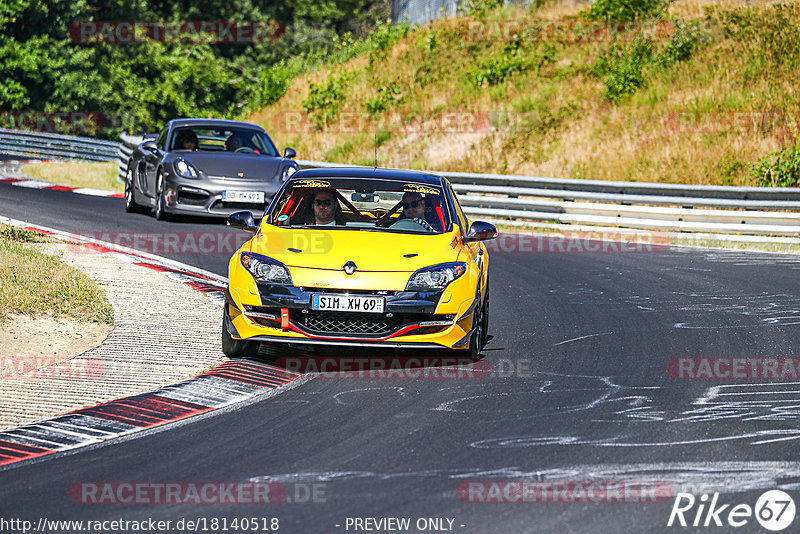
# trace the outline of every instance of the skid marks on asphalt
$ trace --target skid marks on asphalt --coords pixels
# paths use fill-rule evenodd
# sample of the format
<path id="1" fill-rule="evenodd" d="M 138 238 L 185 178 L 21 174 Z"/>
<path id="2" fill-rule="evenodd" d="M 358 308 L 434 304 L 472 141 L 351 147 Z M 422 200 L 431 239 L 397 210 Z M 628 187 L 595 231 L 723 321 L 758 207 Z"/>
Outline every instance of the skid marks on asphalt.
<path id="1" fill-rule="evenodd" d="M 513 465 L 492 468 L 478 467 L 450 468 L 385 472 L 364 470 L 328 470 L 294 473 L 263 474 L 248 479 L 254 483 L 308 484 L 317 482 L 336 485 L 336 494 L 343 497 L 347 483 L 365 480 L 407 480 L 426 481 L 416 486 L 434 488 L 432 481 L 439 480 L 447 487 L 450 480 L 451 491 L 437 492 L 442 499 L 450 499 L 455 488 L 461 481 L 482 480 L 525 481 L 545 482 L 570 480 L 607 482 L 654 481 L 668 485 L 676 492 L 685 492 L 696 494 L 719 492 L 732 493 L 778 489 L 793 491 L 800 489 L 800 461 L 703 461 L 699 462 L 655 462 L 620 464 L 583 464 L 534 469 Z"/>

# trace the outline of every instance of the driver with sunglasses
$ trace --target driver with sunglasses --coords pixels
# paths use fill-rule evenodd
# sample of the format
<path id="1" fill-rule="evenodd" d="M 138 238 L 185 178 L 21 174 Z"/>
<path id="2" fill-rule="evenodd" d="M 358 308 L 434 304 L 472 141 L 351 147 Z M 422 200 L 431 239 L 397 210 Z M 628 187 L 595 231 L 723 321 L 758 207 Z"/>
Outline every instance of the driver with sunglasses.
<path id="1" fill-rule="evenodd" d="M 312 201 L 313 215 L 311 219 L 308 223 L 310 225 L 325 226 L 329 226 L 345 224 L 345 219 L 338 201 L 334 192 L 330 190 L 322 189 L 315 193 Z"/>

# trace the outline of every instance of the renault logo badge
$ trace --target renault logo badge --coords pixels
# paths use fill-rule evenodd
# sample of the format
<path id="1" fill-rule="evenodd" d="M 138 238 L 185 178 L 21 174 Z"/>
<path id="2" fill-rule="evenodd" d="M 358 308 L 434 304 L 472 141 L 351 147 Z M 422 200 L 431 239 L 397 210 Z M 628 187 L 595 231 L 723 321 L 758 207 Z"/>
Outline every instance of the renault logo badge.
<path id="1" fill-rule="evenodd" d="M 349 260 L 343 267 L 344 272 L 348 275 L 353 275 L 357 269 L 357 267 L 355 263 L 351 260 Z"/>

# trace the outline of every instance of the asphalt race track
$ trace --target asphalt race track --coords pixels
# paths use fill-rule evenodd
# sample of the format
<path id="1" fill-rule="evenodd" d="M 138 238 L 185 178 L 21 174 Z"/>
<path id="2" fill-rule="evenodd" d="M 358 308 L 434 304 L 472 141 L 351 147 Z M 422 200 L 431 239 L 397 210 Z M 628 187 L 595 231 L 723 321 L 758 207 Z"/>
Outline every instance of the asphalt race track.
<path id="1" fill-rule="evenodd" d="M 718 517 L 724 522 L 734 504 L 754 505 L 764 491 L 782 488 L 797 500 L 800 477 L 799 452 L 800 381 L 784 372 L 782 381 L 751 377 L 728 379 L 673 379 L 677 358 L 791 358 L 800 354 L 800 256 L 707 249 L 673 248 L 644 253 L 492 253 L 491 258 L 491 339 L 484 354 L 491 372 L 459 377 L 440 372 L 417 378 L 317 378 L 253 402 L 127 438 L 0 469 L 0 496 L 4 517 L 76 520 L 205 520 L 206 531 L 223 532 L 220 522 L 212 529 L 211 519 L 277 518 L 280 532 L 356 532 L 376 524 L 355 519 L 410 518 L 409 531 L 506 532 L 637 532 L 708 531 L 667 525 L 677 492 L 714 496 L 730 507 Z M 147 214 L 124 214 L 123 201 L 0 185 L 0 215 L 76 233 L 230 232 L 221 223 L 193 219 L 159 223 Z M 269 482 L 285 489 L 286 498 L 275 504 L 86 504 L 74 493 L 83 483 L 221 483 Z M 472 483 L 540 482 L 655 483 L 672 491 L 660 502 L 475 502 L 493 494 L 462 491 Z M 225 276 L 228 255 L 199 252 L 162 254 Z M 736 532 L 761 531 L 755 517 Z M 687 522 L 695 521 L 697 506 L 686 512 Z M 728 524 L 710 531 L 732 531 Z"/>

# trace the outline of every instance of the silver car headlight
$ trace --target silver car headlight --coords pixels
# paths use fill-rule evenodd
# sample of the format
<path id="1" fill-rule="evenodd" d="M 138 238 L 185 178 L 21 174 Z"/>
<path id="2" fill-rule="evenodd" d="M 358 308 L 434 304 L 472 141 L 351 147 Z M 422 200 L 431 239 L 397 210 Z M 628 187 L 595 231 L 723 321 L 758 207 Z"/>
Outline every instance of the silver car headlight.
<path id="1" fill-rule="evenodd" d="M 444 289 L 448 285 L 466 272 L 466 264 L 463 262 L 452 262 L 436 265 L 424 268 L 417 271 L 412 275 L 406 287 L 406 291 L 428 291 Z"/>
<path id="2" fill-rule="evenodd" d="M 196 168 L 188 162 L 182 158 L 176 158 L 173 163 L 174 170 L 177 175 L 186 178 L 191 178 L 195 179 L 198 178 L 198 172 Z"/>
<path id="3" fill-rule="evenodd" d="M 242 252 L 240 259 L 241 263 L 253 276 L 258 281 L 262 281 L 276 284 L 291 285 L 292 281 L 287 267 L 282 263 L 268 257 L 253 253 L 247 252 Z"/>

